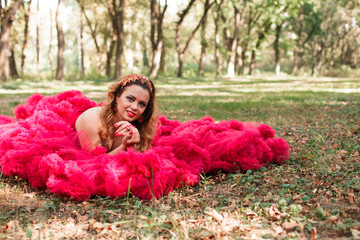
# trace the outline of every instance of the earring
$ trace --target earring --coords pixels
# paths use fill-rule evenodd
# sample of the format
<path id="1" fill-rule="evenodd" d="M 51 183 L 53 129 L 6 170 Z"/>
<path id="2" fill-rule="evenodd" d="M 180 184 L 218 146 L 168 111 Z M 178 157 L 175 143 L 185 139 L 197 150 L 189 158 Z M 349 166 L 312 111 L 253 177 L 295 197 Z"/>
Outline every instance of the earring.
<path id="1" fill-rule="evenodd" d="M 114 113 L 118 112 L 117 111 L 117 102 L 115 102 L 113 110 L 114 110 Z"/>
<path id="2" fill-rule="evenodd" d="M 142 123 L 143 121 L 143 117 L 141 115 L 138 120 L 139 123 Z"/>

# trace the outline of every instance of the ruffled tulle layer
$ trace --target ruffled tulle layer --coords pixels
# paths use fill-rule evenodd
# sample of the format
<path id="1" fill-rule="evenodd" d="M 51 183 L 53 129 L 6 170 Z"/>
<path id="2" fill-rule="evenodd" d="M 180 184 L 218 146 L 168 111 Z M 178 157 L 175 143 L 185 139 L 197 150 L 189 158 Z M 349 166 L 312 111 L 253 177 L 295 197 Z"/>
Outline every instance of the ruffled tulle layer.
<path id="1" fill-rule="evenodd" d="M 229 172 L 257 169 L 270 163 L 280 164 L 289 157 L 289 147 L 285 140 L 274 137 L 275 131 L 265 124 L 240 122 L 235 120 L 225 121 L 217 123 L 210 117 L 183 123 L 160 117 L 161 126 L 158 130 L 153 142 L 153 148 L 141 153 L 130 150 L 113 156 L 106 155 L 106 148 L 96 148 L 90 152 L 80 148 L 78 134 L 73 127 L 78 116 L 87 109 L 96 106 L 96 103 L 83 96 L 80 91 L 68 91 L 49 97 L 45 97 L 39 94 L 35 94 L 28 98 L 26 105 L 20 105 L 15 108 L 14 113 L 17 120 L 8 116 L 0 116 L 0 168 L 3 175 L 17 176 L 27 180 L 34 188 L 41 189 L 48 188 L 51 192 L 63 196 L 68 196 L 75 200 L 85 200 L 94 195 L 109 196 L 113 198 L 126 196 L 128 192 L 137 197 L 143 199 L 158 198 L 165 195 L 184 184 L 191 185 L 198 183 L 200 173 L 212 173 L 222 170 Z"/>

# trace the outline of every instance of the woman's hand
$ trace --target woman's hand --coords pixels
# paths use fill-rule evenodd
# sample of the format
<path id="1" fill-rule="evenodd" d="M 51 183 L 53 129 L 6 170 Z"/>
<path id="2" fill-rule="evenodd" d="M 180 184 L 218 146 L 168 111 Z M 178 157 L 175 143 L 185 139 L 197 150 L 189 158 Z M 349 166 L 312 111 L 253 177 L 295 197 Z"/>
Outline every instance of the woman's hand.
<path id="1" fill-rule="evenodd" d="M 127 121 L 119 121 L 113 126 L 116 128 L 115 135 L 116 137 L 120 136 L 123 137 L 122 141 L 122 145 L 127 146 L 125 147 L 131 146 L 135 144 L 140 142 L 140 135 L 138 129 Z"/>

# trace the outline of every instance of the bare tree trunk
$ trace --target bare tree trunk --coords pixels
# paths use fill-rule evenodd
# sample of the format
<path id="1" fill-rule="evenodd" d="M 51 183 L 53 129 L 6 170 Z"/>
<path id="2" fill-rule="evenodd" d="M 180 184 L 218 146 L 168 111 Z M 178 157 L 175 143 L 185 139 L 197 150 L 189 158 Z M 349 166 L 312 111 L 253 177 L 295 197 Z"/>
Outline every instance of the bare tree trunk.
<path id="1" fill-rule="evenodd" d="M 240 24 L 241 16 L 238 8 L 234 6 L 235 18 L 235 26 L 233 38 L 231 44 L 230 55 L 227 66 L 227 76 L 235 76 L 235 64 L 236 52 L 238 43 L 238 39 Z"/>
<path id="2" fill-rule="evenodd" d="M 50 64 L 51 73 L 51 77 L 55 76 L 54 75 L 54 67 L 52 53 L 52 46 L 53 30 L 53 23 L 52 10 L 50 7 L 50 26 L 49 43 L 48 56 Z"/>
<path id="3" fill-rule="evenodd" d="M 167 71 L 166 66 L 166 50 L 164 42 L 163 45 L 161 54 L 160 67 L 160 68 L 159 72 L 161 73 L 165 73 Z"/>
<path id="4" fill-rule="evenodd" d="M 179 13 L 179 19 L 176 26 L 176 39 L 175 37 L 177 55 L 178 59 L 178 65 L 179 63 L 178 70 L 178 77 L 182 77 L 183 75 L 183 61 L 184 55 L 182 52 L 180 44 L 180 35 L 182 24 L 185 18 L 195 1 L 196 0 L 190 0 L 190 1 L 186 8 Z"/>
<path id="5" fill-rule="evenodd" d="M 80 16 L 80 62 L 81 74 L 84 75 L 85 73 L 84 56 L 84 40 L 83 36 L 84 28 L 84 12 L 82 8 L 81 7 Z"/>
<path id="6" fill-rule="evenodd" d="M 204 69 L 206 57 L 206 49 L 208 44 L 205 37 L 206 27 L 207 15 L 206 15 L 204 20 L 201 25 L 201 52 L 200 56 L 199 65 L 198 75 L 200 76 L 204 76 L 205 71 Z M 206 10 L 209 6 L 209 1 L 206 1 L 204 7 Z"/>
<path id="7" fill-rule="evenodd" d="M 106 76 L 110 77 L 111 75 L 111 63 L 113 55 L 113 53 L 115 48 L 116 40 L 117 37 L 114 28 L 113 30 L 113 35 L 110 45 L 110 47 L 107 53 L 106 68 Z"/>
<path id="8" fill-rule="evenodd" d="M 303 8 L 301 8 L 298 22 L 299 22 L 299 29 L 297 33 L 297 38 L 298 36 L 296 43 L 296 47 L 294 51 L 293 64 L 292 75 L 294 75 L 296 74 L 298 70 L 299 60 L 299 54 L 301 43 L 301 38 L 303 29 L 303 25 L 304 13 Z"/>
<path id="9" fill-rule="evenodd" d="M 157 2 L 157 0 L 151 0 L 151 32 L 152 54 L 152 62 L 150 72 L 150 77 L 154 79 L 157 75 L 160 68 L 162 52 L 163 53 L 164 46 L 163 33 L 163 21 L 167 7 L 167 1 L 165 1 L 165 4 L 163 10 L 161 10 L 161 6 Z M 155 36 L 155 32 L 157 32 L 157 36 Z"/>
<path id="10" fill-rule="evenodd" d="M 22 1 L 21 0 L 17 0 L 12 2 L 11 6 L 7 7 L 6 10 L 0 5 L 1 17 L 1 21 L 0 44 L 0 78 L 4 81 L 8 81 L 9 79 L 9 57 L 11 56 L 10 41 L 10 30 L 16 13 Z M 5 8 L 7 4 L 5 1 Z"/>
<path id="11" fill-rule="evenodd" d="M 264 24 L 261 28 L 258 34 L 258 38 L 256 44 L 256 48 L 252 50 L 251 57 L 251 59 L 249 69 L 249 75 L 253 75 L 252 74 L 255 68 L 256 54 L 256 50 L 258 50 L 262 43 L 265 39 L 266 35 L 270 29 L 272 23 L 270 17 Z"/>
<path id="12" fill-rule="evenodd" d="M 221 0 L 219 4 L 217 4 L 217 8 L 215 22 L 215 50 L 216 68 L 216 75 L 217 77 L 221 75 L 222 69 L 222 59 L 220 47 L 221 45 L 220 33 L 219 29 L 219 25 L 221 14 L 221 8 L 224 2 L 224 0 Z"/>
<path id="13" fill-rule="evenodd" d="M 276 24 L 276 35 L 274 43 L 275 61 L 275 72 L 278 77 L 280 74 L 280 52 L 279 43 L 281 32 L 282 27 L 283 23 L 279 23 L 281 24 Z"/>
<path id="14" fill-rule="evenodd" d="M 102 61 L 102 55 L 99 44 L 97 38 L 97 28 L 98 24 L 96 22 L 94 28 L 90 20 L 85 11 L 84 3 L 83 3 L 79 0 L 77 0 L 78 3 L 80 7 L 82 16 L 84 16 L 87 24 L 90 30 L 92 38 L 94 42 L 96 51 L 98 58 L 98 66 L 97 66 L 100 72 L 103 72 L 104 69 Z"/>
<path id="15" fill-rule="evenodd" d="M 117 7 L 116 0 L 113 0 L 114 11 L 115 11 L 116 26 L 117 32 L 116 30 L 117 36 L 116 52 L 115 69 L 115 78 L 118 79 L 121 75 L 121 73 L 122 69 L 121 69 L 123 48 L 123 26 L 124 18 L 125 0 L 120 0 L 120 5 L 121 6 Z"/>
<path id="16" fill-rule="evenodd" d="M 39 16 L 40 18 L 39 11 L 39 0 L 37 0 L 37 9 L 36 26 L 36 57 L 37 61 L 36 62 L 36 66 L 37 74 L 39 74 L 40 62 L 40 48 L 39 31 Z"/>
<path id="17" fill-rule="evenodd" d="M 27 2 L 27 9 L 24 3 L 24 10 L 25 14 L 24 16 L 25 20 L 24 35 L 23 45 L 22 49 L 21 62 L 21 75 L 23 76 L 25 71 L 26 63 L 26 53 L 28 40 L 29 24 L 30 14 L 31 10 L 31 6 L 32 0 L 29 0 L 28 4 Z"/>
<path id="18" fill-rule="evenodd" d="M 209 7 L 208 8 L 204 8 L 204 11 L 200 21 L 199 22 L 195 28 L 191 33 L 183 49 L 181 49 L 180 42 L 180 34 L 181 26 L 183 22 L 185 17 L 188 13 L 195 0 L 191 0 L 188 5 L 184 10 L 179 13 L 179 21 L 177 22 L 176 33 L 176 47 L 178 58 L 178 62 L 179 66 L 178 71 L 178 77 L 182 77 L 183 75 L 183 62 L 185 53 L 189 46 L 191 41 L 193 38 L 195 34 L 205 19 L 206 16 L 209 10 L 216 2 L 216 0 L 214 1 L 210 4 L 204 4 Z M 210 0 L 206 0 L 207 3 Z"/>
<path id="19" fill-rule="evenodd" d="M 62 26 L 62 22 L 59 20 L 64 18 L 60 17 L 62 16 L 64 9 L 66 0 L 59 0 L 57 9 L 56 14 L 56 23 L 58 42 L 58 55 L 57 70 L 56 79 L 59 80 L 64 81 L 64 72 L 65 64 L 64 57 L 65 43 L 64 34 Z"/>
<path id="20" fill-rule="evenodd" d="M 16 66 L 16 64 L 14 52 L 13 45 L 10 39 L 10 52 L 11 54 L 9 58 L 10 72 L 11 75 L 13 79 L 15 79 L 19 77 L 18 72 Z"/>
<path id="21" fill-rule="evenodd" d="M 242 51 L 243 53 L 242 47 L 240 43 L 240 41 L 238 41 L 237 49 L 236 54 L 235 62 L 236 64 L 236 71 L 237 75 L 242 75 L 243 73 L 244 64 L 242 58 Z"/>

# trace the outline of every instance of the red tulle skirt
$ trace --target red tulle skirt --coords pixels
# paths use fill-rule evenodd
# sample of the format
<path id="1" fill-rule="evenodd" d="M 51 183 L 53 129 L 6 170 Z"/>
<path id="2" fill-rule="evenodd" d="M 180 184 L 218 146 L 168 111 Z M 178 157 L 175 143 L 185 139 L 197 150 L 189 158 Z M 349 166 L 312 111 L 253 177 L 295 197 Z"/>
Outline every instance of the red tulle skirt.
<path id="1" fill-rule="evenodd" d="M 107 155 L 105 148 L 97 147 L 90 152 L 81 148 L 78 140 L 79 136 L 74 127 L 75 121 L 81 113 L 97 104 L 84 96 L 78 91 L 66 91 L 50 97 L 45 97 L 39 94 L 35 94 L 28 98 L 25 105 L 20 105 L 15 108 L 14 113 L 17 120 L 8 116 L 0 116 L 0 170 L 5 175 L 16 176 L 29 181 L 34 188 L 41 189 L 48 188 L 51 192 L 63 196 L 68 196 L 75 200 L 85 200 L 94 195 L 109 196 L 113 198 L 126 196 L 128 192 L 141 199 L 159 198 L 186 184 L 190 186 L 199 183 L 199 174 L 204 173 L 214 173 L 220 170 L 228 172 L 243 171 L 260 168 L 270 163 L 280 164 L 289 157 L 289 146 L 283 138 L 275 138 L 275 130 L 264 124 L 240 122 L 236 120 L 224 121 L 217 123 L 210 117 L 181 123 L 175 120 L 168 120 L 164 116 L 160 117 L 161 124 L 153 141 L 152 148 L 142 153 L 130 150 L 113 156 Z"/>

